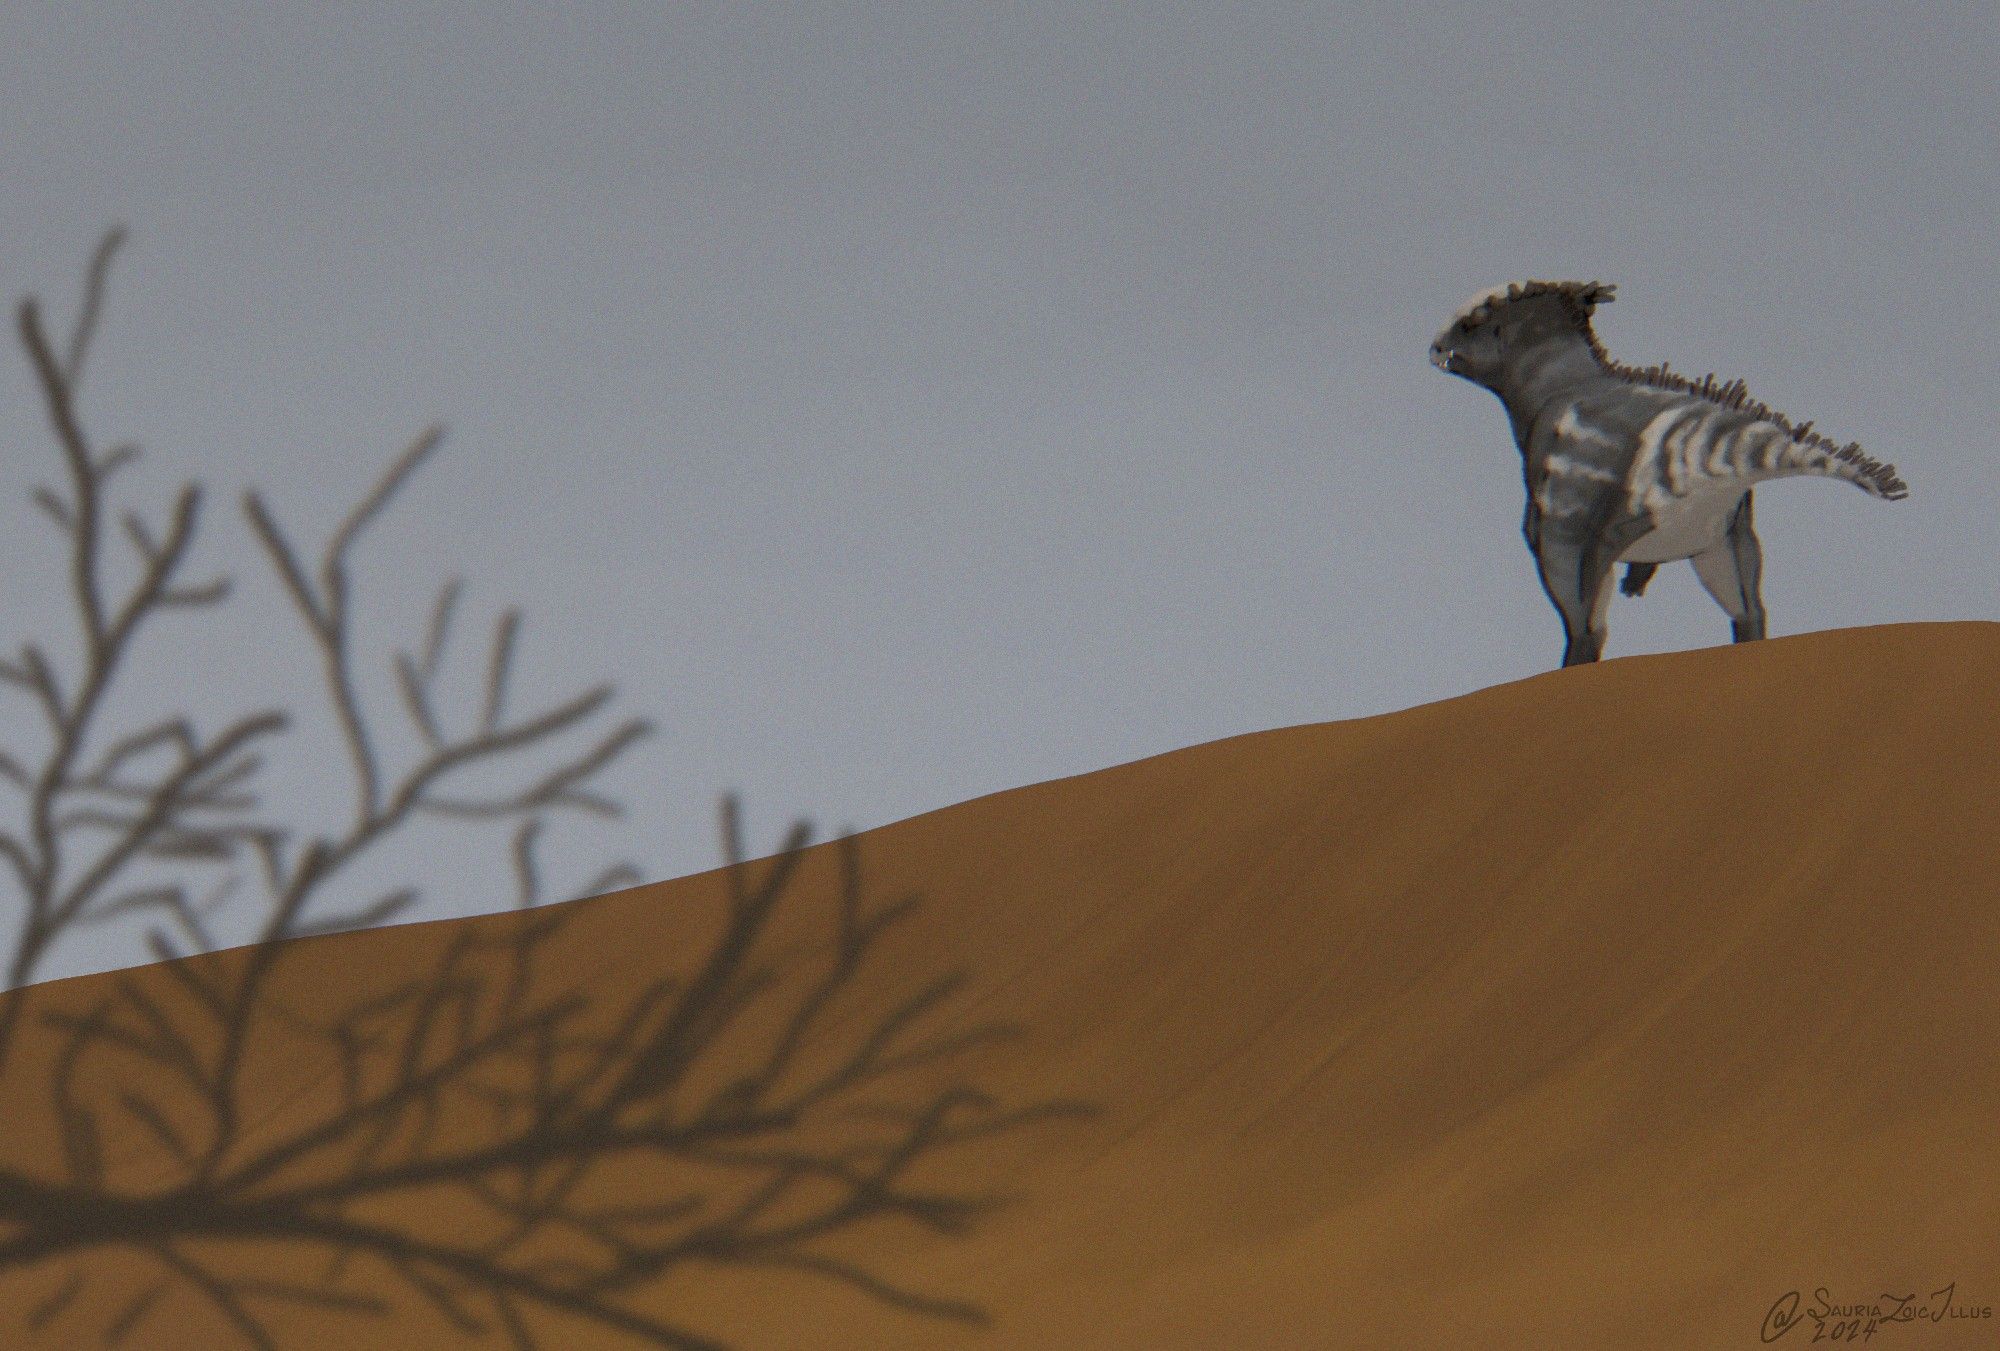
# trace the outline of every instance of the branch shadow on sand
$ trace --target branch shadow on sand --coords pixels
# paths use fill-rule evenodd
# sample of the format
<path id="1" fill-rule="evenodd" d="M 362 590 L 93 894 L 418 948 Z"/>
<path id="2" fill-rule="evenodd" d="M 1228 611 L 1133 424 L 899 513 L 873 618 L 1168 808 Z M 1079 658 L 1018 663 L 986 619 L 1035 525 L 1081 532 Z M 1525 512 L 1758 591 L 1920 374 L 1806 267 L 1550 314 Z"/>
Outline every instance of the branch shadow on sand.
<path id="1" fill-rule="evenodd" d="M 870 957 L 919 910 L 918 896 L 870 906 L 853 837 L 833 842 L 837 881 L 813 894 L 797 885 L 810 834 L 801 823 L 768 861 L 745 862 L 734 800 L 723 802 L 725 864 L 713 908 L 646 924 L 660 958 L 604 951 L 608 930 L 577 923 L 594 901 L 573 902 L 433 925 L 271 941 L 23 991 L 22 1036 L 0 1089 L 16 1130 L 0 1171 L 0 1276 L 11 1276 L 23 1331 L 51 1345 L 151 1345 L 178 1320 L 205 1318 L 243 1346 L 323 1345 L 367 1331 L 361 1320 L 414 1319 L 439 1335 L 525 1347 L 556 1345 L 585 1326 L 644 1345 L 705 1349 L 723 1344 L 673 1318 L 672 1283 L 718 1267 L 825 1278 L 920 1318 L 981 1325 L 980 1306 L 902 1283 L 870 1256 L 864 1239 L 884 1222 L 943 1237 L 962 1235 L 1007 1198 L 954 1184 L 953 1175 L 980 1143 L 1091 1109 L 1071 1100 L 1006 1105 L 974 1082 L 981 1048 L 1019 1036 L 1020 1028 L 952 1019 L 964 971 L 907 982 Z"/>

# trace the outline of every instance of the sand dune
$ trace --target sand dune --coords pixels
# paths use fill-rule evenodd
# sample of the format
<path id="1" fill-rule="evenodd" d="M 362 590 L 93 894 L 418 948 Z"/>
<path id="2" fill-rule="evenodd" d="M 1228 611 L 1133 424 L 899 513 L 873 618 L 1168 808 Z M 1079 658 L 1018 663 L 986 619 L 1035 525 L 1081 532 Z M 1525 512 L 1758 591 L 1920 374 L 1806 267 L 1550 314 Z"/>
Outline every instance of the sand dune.
<path id="1" fill-rule="evenodd" d="M 1959 1316 L 2000 1305 L 2000 830 L 2000 624 L 1893 625 L 1604 662 L 1378 718 L 1261 732 L 978 799 L 866 833 L 859 842 L 870 894 L 923 893 L 924 908 L 876 954 L 868 979 L 883 991 L 961 966 L 969 978 L 951 1017 L 1015 1022 L 1024 1033 L 951 1068 L 1003 1100 L 1087 1099 L 1096 1115 L 1042 1122 L 951 1157 L 953 1180 L 1019 1194 L 963 1238 L 884 1223 L 835 1245 L 906 1286 L 979 1302 L 995 1319 L 986 1329 L 914 1315 L 809 1274 L 686 1271 L 662 1282 L 649 1306 L 732 1346 L 787 1348 L 1757 1347 L 1782 1296 L 1797 1290 L 1800 1321 L 1771 1344 L 1809 1345 L 1816 1289 L 1839 1305 L 1954 1285 L 1947 1318 L 1879 1326 L 1872 1345 L 2000 1347 L 2000 1317 Z M 722 884 L 710 873 L 583 902 L 560 959 L 601 989 L 636 982 L 681 951 Z M 301 999 L 435 960 L 457 921 L 321 940 L 290 988 Z M 38 1042 L 7 1078 L 10 1166 L 56 1149 L 48 1111 L 21 1090 L 56 1052 Z M 300 1062 L 265 1069 L 273 1129 L 328 1091 L 330 1067 Z M 353 1320 L 347 1346 L 449 1345 L 438 1326 Z M 210 1345 L 214 1320 L 192 1302 L 136 1345 Z M 805 860 L 800 899 L 832 895 L 836 853 L 820 846 Z M 0 1282 L 11 1323 L 54 1279 L 32 1270 Z M 84 1007 L 109 976 L 38 988 L 41 1007 Z M 625 1345 L 571 1334 L 549 1345 Z"/>

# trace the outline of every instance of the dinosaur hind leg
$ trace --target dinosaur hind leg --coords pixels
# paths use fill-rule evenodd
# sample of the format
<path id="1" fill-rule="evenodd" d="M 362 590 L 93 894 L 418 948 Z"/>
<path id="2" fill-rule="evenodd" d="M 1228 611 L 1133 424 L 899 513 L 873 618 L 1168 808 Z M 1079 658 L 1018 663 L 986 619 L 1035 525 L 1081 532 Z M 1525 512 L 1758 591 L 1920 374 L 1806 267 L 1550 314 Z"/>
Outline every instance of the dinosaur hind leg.
<path id="1" fill-rule="evenodd" d="M 1722 542 L 1690 559 L 1703 586 L 1731 618 L 1733 640 L 1740 643 L 1765 637 L 1766 617 L 1761 597 L 1761 549 L 1751 521 L 1750 497 L 1746 494 Z"/>

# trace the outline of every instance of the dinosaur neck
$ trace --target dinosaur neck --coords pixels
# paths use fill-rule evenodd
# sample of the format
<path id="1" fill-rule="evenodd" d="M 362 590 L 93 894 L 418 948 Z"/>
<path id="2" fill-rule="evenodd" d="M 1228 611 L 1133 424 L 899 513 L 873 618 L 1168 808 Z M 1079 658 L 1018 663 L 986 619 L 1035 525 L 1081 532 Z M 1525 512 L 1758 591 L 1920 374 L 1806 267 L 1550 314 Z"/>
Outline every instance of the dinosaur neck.
<path id="1" fill-rule="evenodd" d="M 1528 425 L 1536 411 L 1558 392 L 1583 380 L 1604 374 L 1606 369 L 1600 355 L 1586 334 L 1567 333 L 1549 337 L 1517 353 L 1491 389 L 1500 398 L 1517 426 Z"/>

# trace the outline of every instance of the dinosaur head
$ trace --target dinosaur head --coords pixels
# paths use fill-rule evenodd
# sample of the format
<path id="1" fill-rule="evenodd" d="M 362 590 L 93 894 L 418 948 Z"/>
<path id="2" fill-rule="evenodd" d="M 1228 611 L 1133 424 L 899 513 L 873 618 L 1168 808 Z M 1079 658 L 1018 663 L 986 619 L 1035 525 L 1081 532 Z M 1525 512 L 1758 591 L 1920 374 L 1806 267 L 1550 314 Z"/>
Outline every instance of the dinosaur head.
<path id="1" fill-rule="evenodd" d="M 1597 350 L 1590 319 L 1596 305 L 1614 300 L 1615 286 L 1596 282 L 1530 280 L 1497 287 L 1479 293 L 1461 307 L 1430 347 L 1430 359 L 1439 369 L 1493 389 L 1517 354 L 1550 338 L 1565 335 L 1581 335 Z"/>

